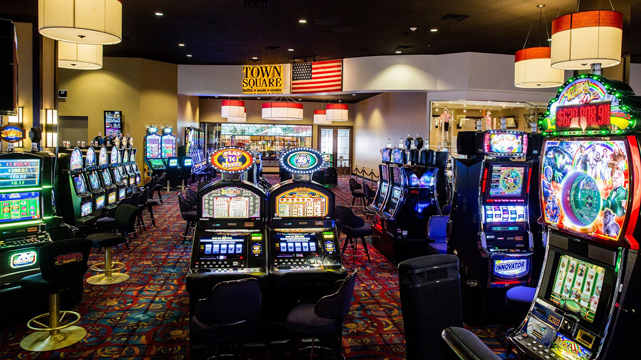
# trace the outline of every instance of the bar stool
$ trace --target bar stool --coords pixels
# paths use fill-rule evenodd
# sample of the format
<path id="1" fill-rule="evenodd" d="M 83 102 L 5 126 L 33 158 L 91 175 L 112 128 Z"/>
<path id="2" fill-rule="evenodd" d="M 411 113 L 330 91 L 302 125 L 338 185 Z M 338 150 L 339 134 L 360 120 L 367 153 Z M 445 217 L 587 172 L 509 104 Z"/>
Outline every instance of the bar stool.
<path id="1" fill-rule="evenodd" d="M 355 259 L 357 255 L 358 239 L 359 237 L 365 253 L 369 262 L 371 262 L 367 245 L 365 238 L 367 236 L 371 236 L 373 232 L 371 226 L 366 226 L 364 220 L 355 214 L 350 208 L 343 206 L 338 206 L 339 216 L 341 226 L 341 230 L 346 236 L 343 248 L 343 252 L 344 254 L 348 245 L 353 242 L 352 253 L 353 264 L 355 263 Z"/>
<path id="2" fill-rule="evenodd" d="M 28 328 L 37 332 L 24 337 L 20 343 L 21 348 L 28 351 L 50 351 L 60 349 L 81 341 L 86 335 L 86 329 L 74 325 L 80 321 L 81 317 L 79 313 L 72 311 L 60 311 L 60 293 L 75 286 L 82 286 L 83 277 L 87 269 L 87 262 L 92 245 L 91 241 L 84 239 L 68 239 L 55 242 L 42 246 L 39 251 L 39 257 L 41 273 L 25 277 L 21 281 L 22 288 L 32 293 L 49 295 L 49 312 L 32 318 L 27 324 Z M 76 318 L 63 324 L 63 320 L 68 314 Z M 48 317 L 49 326 L 39 321 Z"/>
<path id="3" fill-rule="evenodd" d="M 105 247 L 105 261 L 91 266 L 91 270 L 102 273 L 87 278 L 87 283 L 94 285 L 111 285 L 123 282 L 129 279 L 129 274 L 117 272 L 125 268 L 125 264 L 120 262 L 112 262 L 112 247 L 122 244 L 127 242 L 126 236 L 134 230 L 135 223 L 139 207 L 125 204 L 126 205 L 119 205 L 115 215 L 116 229 L 120 230 L 122 234 L 108 233 L 99 233 L 87 235 L 87 239 L 92 241 L 94 247 Z"/>

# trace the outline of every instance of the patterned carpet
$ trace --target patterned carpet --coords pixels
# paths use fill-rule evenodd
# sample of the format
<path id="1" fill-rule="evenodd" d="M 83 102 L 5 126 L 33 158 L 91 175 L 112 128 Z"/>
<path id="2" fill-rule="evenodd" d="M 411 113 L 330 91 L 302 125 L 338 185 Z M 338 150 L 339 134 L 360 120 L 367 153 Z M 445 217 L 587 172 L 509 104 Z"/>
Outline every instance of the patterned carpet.
<path id="1" fill-rule="evenodd" d="M 158 224 L 131 241 L 131 249 L 119 248 L 114 251 L 114 259 L 126 263 L 126 271 L 131 277 L 127 282 L 106 287 L 85 284 L 83 298 L 76 310 L 84 316 L 79 324 L 88 331 L 87 337 L 71 347 L 52 352 L 32 353 L 20 349 L 19 342 L 29 332 L 24 325 L 0 329 L 0 359 L 86 359 L 90 358 L 149 359 L 189 359 L 189 333 L 188 296 L 184 282 L 191 251 L 190 244 L 183 245 L 179 235 L 184 229 L 184 223 L 178 211 L 176 191 L 163 195 L 165 203 L 156 210 Z M 349 248 L 344 258 L 347 269 L 358 268 L 359 272 L 351 310 L 346 319 L 343 331 L 344 351 L 348 359 L 405 359 L 405 344 L 396 267 L 370 246 L 371 264 L 367 260 L 359 246 L 358 256 L 353 260 Z M 504 327 L 484 327 L 472 329 L 497 353 L 504 357 L 505 347 Z M 341 177 L 335 190 L 337 205 L 347 205 L 352 202 L 346 177 Z M 249 348 L 251 359 L 282 359 L 282 352 L 253 351 Z M 94 250 L 89 263 L 101 261 L 103 255 Z M 277 181 L 274 175 L 268 175 L 268 180 L 273 183 Z"/>

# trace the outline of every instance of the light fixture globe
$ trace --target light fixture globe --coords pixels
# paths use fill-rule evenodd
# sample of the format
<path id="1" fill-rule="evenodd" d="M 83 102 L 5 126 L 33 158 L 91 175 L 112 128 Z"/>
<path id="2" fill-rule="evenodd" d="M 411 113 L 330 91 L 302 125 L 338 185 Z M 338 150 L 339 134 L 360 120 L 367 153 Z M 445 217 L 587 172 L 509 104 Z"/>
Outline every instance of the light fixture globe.
<path id="1" fill-rule="evenodd" d="M 327 121 L 326 116 L 326 110 L 322 110 L 318 109 L 319 110 L 314 110 L 314 116 L 313 123 L 319 125 L 331 125 L 332 123 L 331 121 Z"/>
<path id="2" fill-rule="evenodd" d="M 121 0 L 38 0 L 38 9 L 39 33 L 47 37 L 58 40 L 86 44 L 107 45 L 120 43 L 122 39 L 122 5 Z"/>
<path id="3" fill-rule="evenodd" d="M 58 41 L 58 67 L 62 68 L 82 70 L 94 70 L 101 69 L 103 65 L 103 45 L 80 44 Z"/>
<path id="4" fill-rule="evenodd" d="M 246 107 L 244 110 L 243 116 L 237 117 L 227 117 L 227 122 L 238 123 L 246 123 L 247 116 L 246 111 Z"/>
<path id="5" fill-rule="evenodd" d="M 326 121 L 348 121 L 348 105 L 343 103 L 331 104 L 332 103 L 326 105 Z"/>
<path id="6" fill-rule="evenodd" d="M 285 102 L 276 101 L 272 102 L 271 101 L 263 104 L 262 107 L 262 118 L 268 120 L 273 120 L 294 121 L 303 119 L 303 105 L 299 103 L 287 101 Z"/>
<path id="7" fill-rule="evenodd" d="M 232 117 L 239 118 L 243 117 L 245 112 L 245 105 L 244 101 L 240 100 L 222 100 L 221 113 L 221 117 L 226 118 Z"/>
<path id="8" fill-rule="evenodd" d="M 550 67 L 551 62 L 550 57 L 551 49 L 548 47 L 534 47 L 520 50 L 516 52 L 515 59 L 515 71 L 514 75 L 515 87 L 526 88 L 539 88 L 560 87 L 564 82 L 564 71 Z"/>
<path id="9" fill-rule="evenodd" d="M 552 23 L 551 64 L 552 68 L 567 70 L 589 70 L 592 64 L 600 63 L 602 68 L 618 65 L 621 61 L 622 33 L 623 17 L 622 13 L 614 11 L 586 11 L 565 15 L 554 19 Z"/>

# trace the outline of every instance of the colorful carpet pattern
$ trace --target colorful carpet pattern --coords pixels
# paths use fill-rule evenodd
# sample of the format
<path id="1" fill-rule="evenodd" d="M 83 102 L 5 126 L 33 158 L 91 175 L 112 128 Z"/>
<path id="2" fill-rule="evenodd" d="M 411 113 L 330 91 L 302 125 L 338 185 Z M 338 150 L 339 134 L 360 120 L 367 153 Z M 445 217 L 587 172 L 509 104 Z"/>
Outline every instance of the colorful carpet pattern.
<path id="1" fill-rule="evenodd" d="M 77 305 L 77 311 L 84 317 L 78 325 L 86 329 L 88 334 L 82 341 L 70 347 L 56 351 L 39 353 L 20 350 L 19 342 L 30 331 L 23 325 L 0 329 L 0 359 L 78 359 L 111 358 L 144 360 L 151 359 L 189 359 L 189 332 L 188 295 L 184 281 L 191 253 L 191 245 L 182 243 L 180 235 L 184 230 L 184 223 L 178 210 L 176 191 L 163 195 L 164 204 L 155 210 L 157 227 L 152 227 L 131 241 L 130 250 L 123 247 L 114 250 L 114 260 L 127 264 L 126 271 L 131 277 L 127 282 L 109 286 L 94 286 L 85 284 L 82 304 Z M 348 359 L 405 359 L 405 341 L 396 267 L 370 246 L 370 264 L 360 246 L 356 258 L 352 258 L 349 248 L 343 258 L 348 269 L 359 268 L 359 273 L 351 310 L 346 319 L 343 330 L 344 353 Z M 504 327 L 472 328 L 494 352 L 504 358 L 506 342 Z M 346 177 L 340 177 L 338 187 L 334 188 L 337 205 L 348 205 L 352 203 Z M 279 354 L 250 353 L 252 359 L 279 359 Z M 101 262 L 103 254 L 94 249 L 89 263 Z M 271 183 L 277 182 L 276 176 L 267 176 Z"/>

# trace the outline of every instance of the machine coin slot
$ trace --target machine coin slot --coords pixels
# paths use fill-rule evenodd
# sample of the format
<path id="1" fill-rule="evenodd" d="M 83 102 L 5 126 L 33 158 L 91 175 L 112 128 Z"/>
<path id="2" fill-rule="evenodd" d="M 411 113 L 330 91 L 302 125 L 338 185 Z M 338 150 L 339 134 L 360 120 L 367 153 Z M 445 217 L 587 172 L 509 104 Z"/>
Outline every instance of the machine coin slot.
<path id="1" fill-rule="evenodd" d="M 579 329 L 577 333 L 576 340 L 581 344 L 591 349 L 595 339 L 594 335 L 593 335 L 582 329 Z"/>

